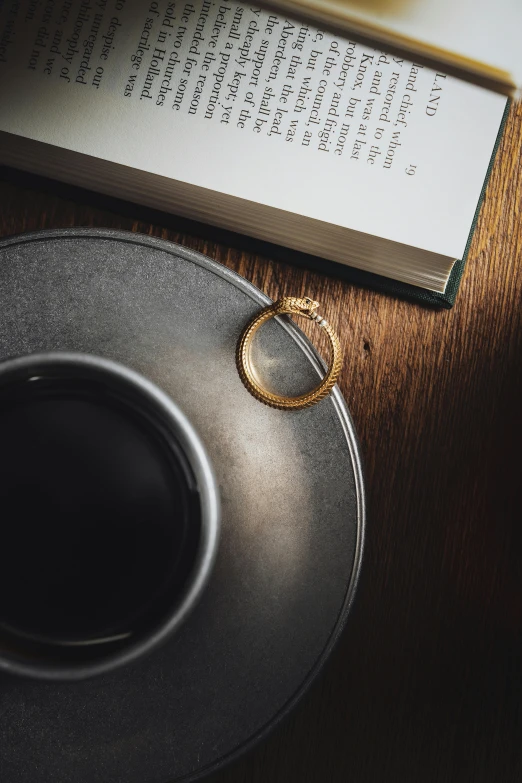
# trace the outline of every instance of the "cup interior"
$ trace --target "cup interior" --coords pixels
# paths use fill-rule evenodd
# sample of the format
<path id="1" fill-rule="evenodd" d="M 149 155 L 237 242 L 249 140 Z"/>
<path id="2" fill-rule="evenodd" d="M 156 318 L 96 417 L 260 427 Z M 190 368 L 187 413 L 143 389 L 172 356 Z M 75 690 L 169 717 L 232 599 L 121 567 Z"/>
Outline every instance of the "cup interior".
<path id="1" fill-rule="evenodd" d="M 195 432 L 173 402 L 143 377 L 108 360 L 70 353 L 19 358 L 0 364 L 0 469 L 3 479 L 0 485 L 0 666 L 23 673 L 70 678 L 103 671 L 148 650 L 174 629 L 198 598 L 208 575 L 217 542 L 216 515 L 217 501 L 210 466 Z"/>

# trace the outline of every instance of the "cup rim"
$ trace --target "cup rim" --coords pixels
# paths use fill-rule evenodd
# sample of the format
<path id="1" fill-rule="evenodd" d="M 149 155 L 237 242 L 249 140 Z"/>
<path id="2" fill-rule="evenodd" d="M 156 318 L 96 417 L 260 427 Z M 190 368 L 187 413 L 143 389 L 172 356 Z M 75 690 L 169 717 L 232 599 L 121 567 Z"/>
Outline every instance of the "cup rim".
<path id="1" fill-rule="evenodd" d="M 155 628 L 127 646 L 91 663 L 67 664 L 28 663 L 0 652 L 0 671 L 48 680 L 79 680 L 111 671 L 135 660 L 157 648 L 181 626 L 200 599 L 208 582 L 216 559 L 220 532 L 220 501 L 218 487 L 212 465 L 199 435 L 186 416 L 172 399 L 154 383 L 141 374 L 114 360 L 87 353 L 63 351 L 52 351 L 25 355 L 0 361 L 0 388 L 8 380 L 23 380 L 51 367 L 59 373 L 76 370 L 85 378 L 105 380 L 109 378 L 139 395 L 160 412 L 165 422 L 174 433 L 194 473 L 199 492 L 201 512 L 201 534 L 195 561 L 182 596 L 175 606 Z"/>

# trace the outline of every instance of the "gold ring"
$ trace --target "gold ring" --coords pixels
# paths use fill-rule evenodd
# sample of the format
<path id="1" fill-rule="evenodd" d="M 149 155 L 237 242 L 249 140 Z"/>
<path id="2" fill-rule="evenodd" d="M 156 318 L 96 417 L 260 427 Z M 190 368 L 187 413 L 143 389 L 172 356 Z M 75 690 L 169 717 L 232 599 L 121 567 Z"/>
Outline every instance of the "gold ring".
<path id="1" fill-rule="evenodd" d="M 246 326 L 237 344 L 236 361 L 239 374 L 243 383 L 250 393 L 260 401 L 269 406 L 280 409 L 290 409 L 297 410 L 308 407 L 318 402 L 329 394 L 338 379 L 342 365 L 342 356 L 339 338 L 329 323 L 316 312 L 319 303 L 309 298 L 283 297 L 273 304 L 262 309 Z M 330 362 L 328 371 L 317 387 L 306 393 L 295 397 L 287 397 L 274 394 L 261 387 L 257 381 L 251 364 L 250 351 L 252 340 L 257 330 L 270 319 L 283 314 L 289 314 L 302 316 L 315 322 L 326 331 L 330 342 Z"/>

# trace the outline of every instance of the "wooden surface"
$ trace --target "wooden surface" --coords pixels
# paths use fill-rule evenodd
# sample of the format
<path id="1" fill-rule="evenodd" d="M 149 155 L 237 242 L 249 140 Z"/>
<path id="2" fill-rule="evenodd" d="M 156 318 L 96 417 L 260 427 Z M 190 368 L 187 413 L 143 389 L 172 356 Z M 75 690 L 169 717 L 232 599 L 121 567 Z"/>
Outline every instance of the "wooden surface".
<path id="1" fill-rule="evenodd" d="M 208 783 L 514 783 L 522 781 L 522 611 L 521 416 L 522 276 L 520 272 L 522 175 L 519 153 L 522 124 L 522 107 L 511 113 L 484 204 L 457 303 L 452 311 L 436 311 L 381 295 L 213 241 L 213 233 L 164 216 L 149 224 L 137 207 L 112 212 L 97 197 L 48 188 L 45 183 L 8 173 L 0 186 L 1 233 L 5 235 L 43 228 L 90 225 L 131 229 L 182 242 L 237 270 L 273 298 L 286 294 L 314 296 L 341 337 L 347 355 L 340 383 L 358 429 L 365 460 L 369 516 L 362 576 L 351 620 L 329 665 L 290 719 L 262 744 L 225 771 L 213 775 Z"/>

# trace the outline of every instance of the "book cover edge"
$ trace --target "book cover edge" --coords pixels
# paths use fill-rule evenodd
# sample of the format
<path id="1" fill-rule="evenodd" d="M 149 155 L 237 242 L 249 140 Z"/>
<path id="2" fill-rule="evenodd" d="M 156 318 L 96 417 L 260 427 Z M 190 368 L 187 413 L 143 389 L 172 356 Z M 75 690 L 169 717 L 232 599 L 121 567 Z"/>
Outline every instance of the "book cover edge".
<path id="1" fill-rule="evenodd" d="M 331 273 L 350 282 L 379 291 L 423 304 L 433 305 L 440 308 L 450 309 L 454 306 L 468 258 L 469 252 L 490 177 L 496 157 L 504 132 L 512 101 L 508 99 L 506 104 L 480 194 L 462 259 L 456 259 L 450 274 L 444 293 L 433 292 L 422 288 L 404 283 L 382 276 L 359 270 L 353 267 L 341 267 L 337 262 L 327 262 L 332 265 Z M 314 268 L 325 273 L 324 260 Z"/>

